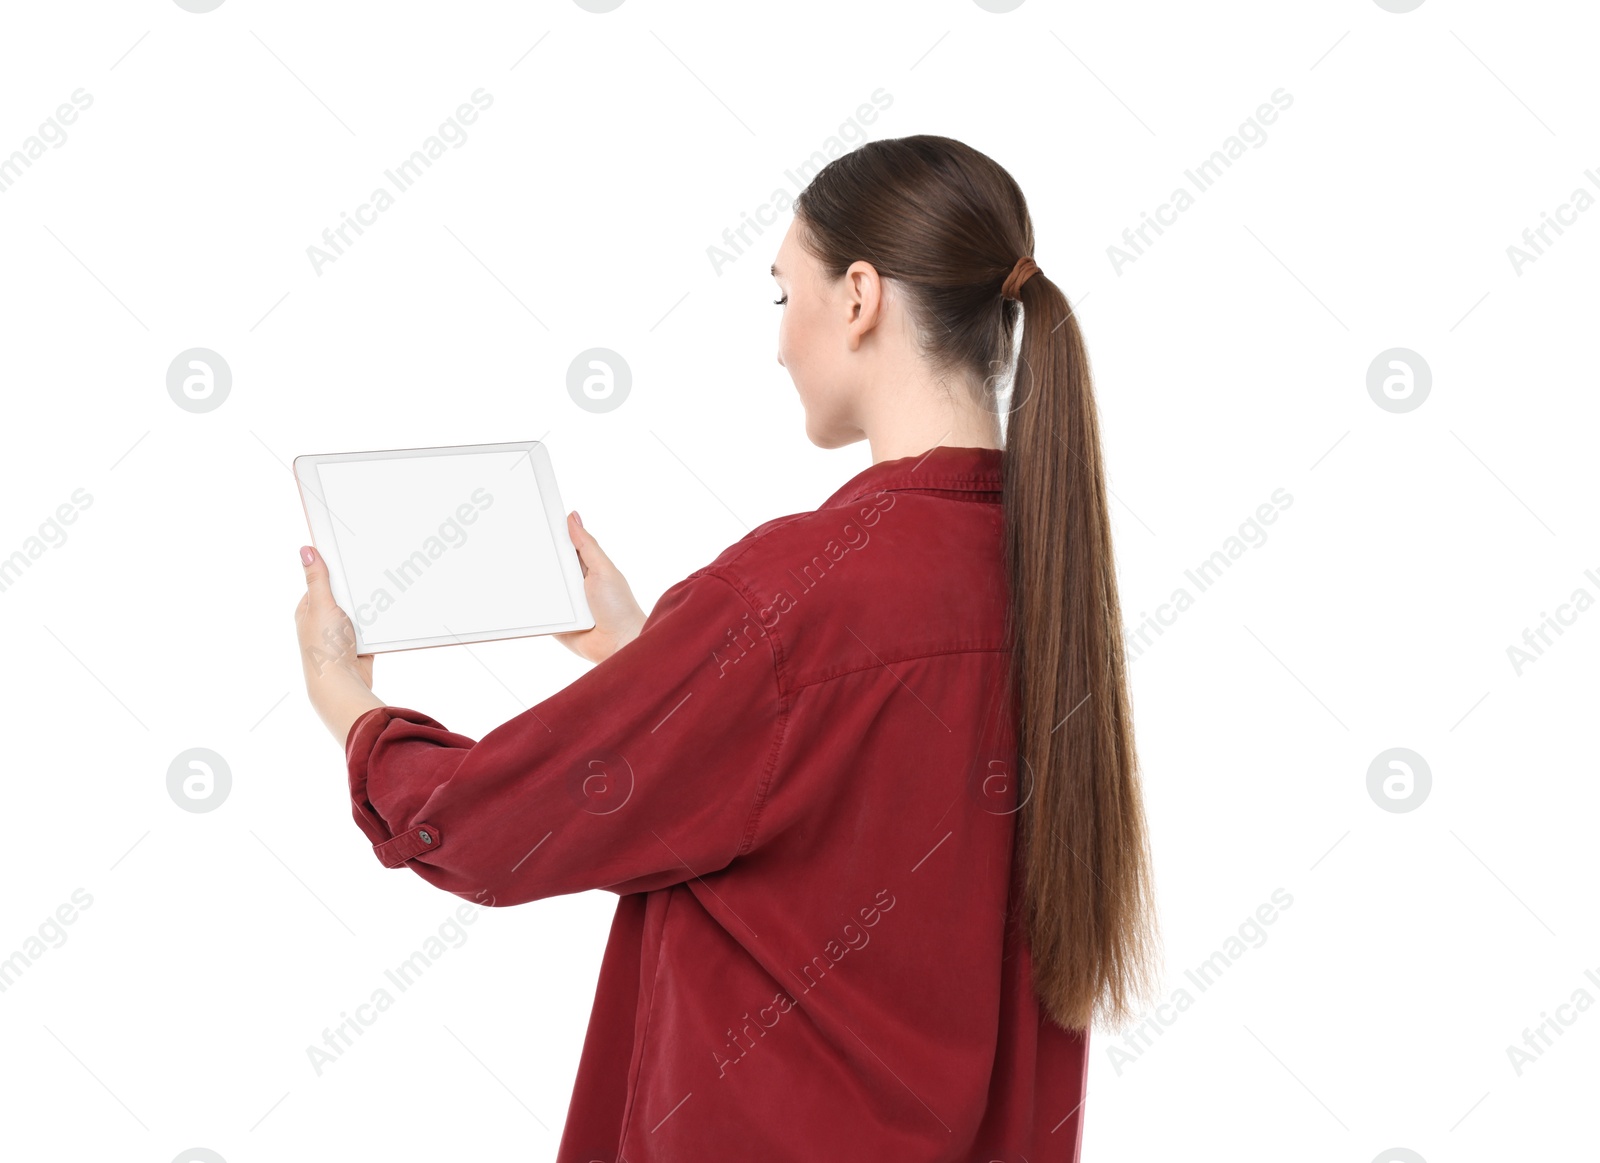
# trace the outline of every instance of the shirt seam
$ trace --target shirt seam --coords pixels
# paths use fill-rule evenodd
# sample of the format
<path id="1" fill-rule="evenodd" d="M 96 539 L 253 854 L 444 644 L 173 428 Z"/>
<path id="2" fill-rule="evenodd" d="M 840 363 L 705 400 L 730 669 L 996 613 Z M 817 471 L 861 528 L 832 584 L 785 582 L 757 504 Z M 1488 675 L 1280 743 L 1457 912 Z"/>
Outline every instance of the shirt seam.
<path id="1" fill-rule="evenodd" d="M 894 663 L 959 654 L 995 653 L 1010 654 L 1009 648 L 1003 645 L 990 647 L 978 646 L 961 646 L 925 651 L 887 658 L 880 655 L 878 661 L 856 666 L 847 666 L 817 678 L 798 683 L 791 689 L 792 693 L 846 676 Z"/>
<path id="2" fill-rule="evenodd" d="M 660 972 L 666 959 L 666 929 L 674 901 L 674 891 L 682 885 L 673 885 L 667 891 L 667 899 L 660 924 L 656 962 L 652 972 L 649 999 L 645 1016 L 645 1027 L 640 1042 L 636 1071 L 629 1082 L 622 1124 L 622 1134 L 618 1144 L 618 1159 L 625 1159 L 624 1148 L 632 1129 L 637 1111 L 637 1092 L 643 1078 L 645 1060 L 648 1054 L 649 1038 L 657 1005 Z"/>
<path id="3" fill-rule="evenodd" d="M 690 576 L 731 567 L 747 553 L 758 545 L 762 538 L 791 523 L 813 514 L 809 512 L 802 512 L 783 518 L 776 518 L 765 528 L 749 537 L 748 542 L 731 557 L 707 566 Z M 732 580 L 719 574 L 714 574 L 734 587 L 750 605 L 750 600 Z"/>
<path id="4" fill-rule="evenodd" d="M 964 488 L 956 491 L 989 492 L 1003 492 L 1003 479 L 991 470 L 976 470 L 967 472 L 948 472 L 914 480 L 909 477 L 892 477 L 882 483 L 871 483 L 848 495 L 832 500 L 826 507 L 837 507 L 854 502 L 874 492 L 897 491 L 914 491 L 945 486 L 955 486 L 981 484 L 993 487 L 980 489 Z"/>

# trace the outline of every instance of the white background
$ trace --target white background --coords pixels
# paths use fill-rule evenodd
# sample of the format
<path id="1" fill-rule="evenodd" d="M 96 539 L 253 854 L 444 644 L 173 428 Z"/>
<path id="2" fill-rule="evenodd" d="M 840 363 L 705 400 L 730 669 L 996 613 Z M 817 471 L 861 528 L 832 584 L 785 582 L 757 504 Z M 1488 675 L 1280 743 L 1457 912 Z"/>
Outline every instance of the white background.
<path id="1" fill-rule="evenodd" d="M 998 15 L 965 1 L 789 5 L 628 3 L 600 16 L 562 0 L 437 5 L 235 1 L 196 16 L 165 0 L 6 6 L 0 31 L 0 154 L 19 147 L 78 88 L 94 103 L 0 198 L 0 319 L 7 414 L 0 554 L 10 554 L 81 487 L 93 502 L 0 598 L 10 688 L 0 958 L 18 950 L 80 888 L 93 902 L 0 996 L 0 1151 L 30 1158 L 161 1160 L 200 1144 L 229 1160 L 554 1157 L 614 898 L 599 892 L 490 912 L 320 1077 L 305 1052 L 451 916 L 459 900 L 377 862 L 350 817 L 341 752 L 305 702 L 293 627 L 306 529 L 288 462 L 302 452 L 546 438 L 563 489 L 646 603 L 761 520 L 814 507 L 869 461 L 866 447 L 816 451 L 777 351 L 772 260 L 787 214 L 718 274 L 706 253 L 881 88 L 893 97 L 870 136 L 944 133 L 1006 165 L 1030 198 L 1040 265 L 1076 303 L 1096 372 L 1126 613 L 1154 610 L 1279 487 L 1294 498 L 1273 527 L 1132 666 L 1168 970 L 1164 991 L 1197 994 L 1131 1063 L 1094 1034 L 1084 1159 L 1372 1160 L 1399 1145 L 1432 1162 L 1590 1154 L 1600 1012 L 1565 1010 L 1565 1034 L 1519 1075 L 1506 1049 L 1580 990 L 1600 999 L 1600 929 L 1595 919 L 1594 609 L 1518 675 L 1506 649 L 1600 571 L 1593 516 L 1597 211 L 1588 211 L 1519 275 L 1506 249 L 1600 170 L 1591 6 L 1430 1 L 1402 16 L 1371 3 L 1026 4 Z M 380 657 L 376 692 L 476 737 L 572 680 L 586 665 L 549 640 L 520 640 Z M 494 99 L 455 148 L 320 275 L 305 252 L 479 87 Z M 1281 86 L 1294 104 L 1137 262 L 1117 272 L 1106 252 Z M 625 356 L 633 393 L 614 413 L 583 412 L 565 391 L 568 362 L 594 345 Z M 167 364 L 195 345 L 224 355 L 234 386 L 215 412 L 188 413 L 166 394 Z M 167 795 L 167 765 L 191 746 L 223 755 L 234 785 L 218 811 L 186 813 Z M 1398 345 L 1427 359 L 1434 387 L 1420 409 L 1394 415 L 1367 395 L 1368 363 Z M 1388 813 L 1367 795 L 1367 765 L 1391 746 L 1425 757 L 1434 786 L 1419 810 Z M 1280 887 L 1294 902 L 1207 992 L 1186 981 Z"/>

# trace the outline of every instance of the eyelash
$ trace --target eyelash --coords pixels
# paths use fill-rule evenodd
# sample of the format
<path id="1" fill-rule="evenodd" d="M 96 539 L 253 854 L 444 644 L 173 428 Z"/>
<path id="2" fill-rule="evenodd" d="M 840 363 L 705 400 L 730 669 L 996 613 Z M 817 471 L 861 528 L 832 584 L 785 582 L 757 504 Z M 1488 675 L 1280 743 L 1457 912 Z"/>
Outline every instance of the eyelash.
<path id="1" fill-rule="evenodd" d="M 784 297 L 778 300 L 775 300 L 772 302 L 776 305 L 783 305 L 787 303 L 787 294 Z"/>

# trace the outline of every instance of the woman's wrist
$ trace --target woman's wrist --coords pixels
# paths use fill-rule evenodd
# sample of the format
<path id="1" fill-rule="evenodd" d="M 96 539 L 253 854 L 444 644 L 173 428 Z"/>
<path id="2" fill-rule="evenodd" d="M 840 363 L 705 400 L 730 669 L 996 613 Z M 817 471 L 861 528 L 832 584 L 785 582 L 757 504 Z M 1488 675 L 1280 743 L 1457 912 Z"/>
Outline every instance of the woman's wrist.
<path id="1" fill-rule="evenodd" d="M 635 640 L 639 635 L 645 620 L 645 616 L 641 610 L 637 617 L 630 620 L 627 624 L 617 627 L 610 632 L 609 636 L 611 647 L 606 656 L 608 657 Z"/>
<path id="2" fill-rule="evenodd" d="M 325 725 L 341 747 L 347 742 L 350 731 L 357 719 L 371 710 L 386 705 L 356 674 L 342 670 L 331 670 L 312 684 L 310 691 L 311 701 Z"/>

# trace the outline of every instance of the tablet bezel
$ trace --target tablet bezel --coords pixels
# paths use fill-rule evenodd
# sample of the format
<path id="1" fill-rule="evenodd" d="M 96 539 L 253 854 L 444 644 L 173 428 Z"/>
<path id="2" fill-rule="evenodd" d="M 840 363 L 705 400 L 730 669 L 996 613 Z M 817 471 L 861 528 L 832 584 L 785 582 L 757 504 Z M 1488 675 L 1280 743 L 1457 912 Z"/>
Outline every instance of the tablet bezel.
<path id="1" fill-rule="evenodd" d="M 567 530 L 566 517 L 547 449 L 540 441 L 509 442 L 300 455 L 294 458 L 293 467 L 312 541 L 328 564 L 330 585 L 335 601 L 349 616 L 357 637 L 357 652 L 363 655 L 550 634 L 591 629 L 595 624 L 584 593 L 581 562 Z M 384 459 L 410 459 L 427 456 L 491 453 L 499 452 L 525 452 L 530 462 L 551 535 L 562 560 L 562 574 L 575 618 L 567 623 L 510 628 L 400 640 L 368 642 L 359 620 L 349 613 L 353 608 L 333 526 L 336 518 L 326 506 L 318 470 L 322 464 Z"/>

